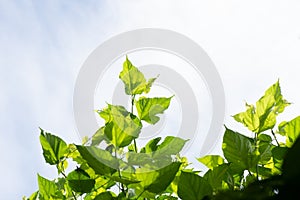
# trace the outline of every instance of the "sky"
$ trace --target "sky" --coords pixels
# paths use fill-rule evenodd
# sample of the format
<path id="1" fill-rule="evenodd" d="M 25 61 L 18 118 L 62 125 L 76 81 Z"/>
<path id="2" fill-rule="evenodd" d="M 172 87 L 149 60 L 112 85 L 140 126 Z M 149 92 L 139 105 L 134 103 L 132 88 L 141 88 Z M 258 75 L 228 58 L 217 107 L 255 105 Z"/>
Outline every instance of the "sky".
<path id="1" fill-rule="evenodd" d="M 77 76 L 82 65 L 92 51 L 104 41 L 123 32 L 141 28 L 160 28 L 172 30 L 185 35 L 200 45 L 213 61 L 221 77 L 224 86 L 226 99 L 226 112 L 224 122 L 226 126 L 247 132 L 242 126 L 234 122 L 230 116 L 243 110 L 245 102 L 253 103 L 263 94 L 264 90 L 279 79 L 286 99 L 293 103 L 279 119 L 291 119 L 300 113 L 299 79 L 300 55 L 300 2 L 296 0 L 281 1 L 277 0 L 253 0 L 249 1 L 229 0 L 225 1 L 217 0 L 204 1 L 194 0 L 187 1 L 179 0 L 143 0 L 63 1 L 56 0 L 50 1 L 2 0 L 0 4 L 0 114 L 0 143 L 2 180 L 0 189 L 2 197 L 6 199 L 19 199 L 24 195 L 29 195 L 37 189 L 37 172 L 48 178 L 54 178 L 56 172 L 54 168 L 45 164 L 39 142 L 39 126 L 58 135 L 68 142 L 80 143 L 73 114 L 73 93 Z M 211 153 L 218 153 L 221 147 L 219 143 Z"/>

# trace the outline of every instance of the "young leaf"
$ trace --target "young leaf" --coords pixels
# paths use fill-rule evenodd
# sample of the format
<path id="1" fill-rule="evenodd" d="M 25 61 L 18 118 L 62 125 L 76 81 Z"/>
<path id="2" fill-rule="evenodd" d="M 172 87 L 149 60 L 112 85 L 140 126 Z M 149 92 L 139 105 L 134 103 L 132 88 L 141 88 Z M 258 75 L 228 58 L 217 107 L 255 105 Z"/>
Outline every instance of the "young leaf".
<path id="1" fill-rule="evenodd" d="M 152 85 L 156 78 L 152 78 L 147 82 L 143 74 L 134 66 L 132 64 L 129 60 L 127 56 L 126 55 L 126 59 L 124 63 L 123 64 L 123 70 L 120 72 L 119 77 L 123 82 L 125 86 L 125 91 L 127 95 L 134 95 L 138 94 L 147 93 L 149 92 Z"/>
<path id="2" fill-rule="evenodd" d="M 151 153 L 157 150 L 158 146 L 157 144 L 160 142 L 161 138 L 162 137 L 159 137 L 152 139 L 145 145 L 146 146 L 142 148 L 140 152 L 143 153 Z"/>
<path id="3" fill-rule="evenodd" d="M 62 199 L 62 194 L 58 189 L 54 182 L 47 179 L 43 177 L 38 174 L 38 178 L 39 194 L 42 198 L 43 199 Z"/>
<path id="4" fill-rule="evenodd" d="M 95 184 L 95 180 L 90 178 L 90 177 L 85 171 L 80 168 L 78 168 L 68 174 L 67 178 L 69 185 L 72 189 L 74 191 L 80 193 L 86 193 L 91 192 Z"/>
<path id="5" fill-rule="evenodd" d="M 185 140 L 181 138 L 172 136 L 167 136 L 164 140 L 157 148 L 153 155 L 153 158 L 156 158 L 168 156 L 175 155 L 179 153 L 181 151 L 185 144 L 188 140 Z"/>
<path id="6" fill-rule="evenodd" d="M 198 200 L 202 199 L 207 196 L 211 196 L 213 191 L 210 185 L 207 180 L 193 173 L 183 172 L 181 172 L 181 173 L 178 185 L 178 194 L 181 199 L 186 200 Z"/>
<path id="7" fill-rule="evenodd" d="M 64 157 L 65 152 L 66 153 L 68 148 L 66 143 L 60 138 L 56 136 L 49 133 L 45 132 L 41 128 L 40 140 L 41 146 L 42 144 L 43 153 L 45 160 L 45 161 L 51 165 L 54 165 L 59 163 L 61 159 L 65 158 Z"/>
<path id="8" fill-rule="evenodd" d="M 289 147 L 291 147 L 299 136 L 300 134 L 300 116 L 299 116 L 288 122 L 283 122 L 279 124 L 278 129 L 279 129 L 278 133 L 284 136 L 286 136 L 286 145 Z"/>
<path id="9" fill-rule="evenodd" d="M 235 120 L 239 122 L 244 124 L 250 130 L 257 133 L 260 133 L 266 130 L 273 128 L 276 123 L 276 117 L 278 114 L 283 112 L 286 106 L 290 105 L 282 96 L 279 81 L 278 81 L 270 87 L 265 93 L 256 103 L 256 107 L 247 104 L 247 111 L 237 114 L 233 116 Z"/>
<path id="10" fill-rule="evenodd" d="M 254 140 L 239 133 L 233 131 L 227 128 L 226 129 L 225 134 L 224 134 L 222 147 L 223 151 L 225 157 L 229 163 L 233 163 L 241 169 L 244 170 L 249 169 L 256 164 L 254 158 Z"/>
<path id="11" fill-rule="evenodd" d="M 95 172 L 96 173 L 102 175 L 106 175 L 113 174 L 119 166 L 119 160 L 112 156 L 110 152 L 100 149 L 94 146 L 84 146 L 76 145 L 77 149 L 80 153 L 83 158 L 88 164 Z"/>
<path id="12" fill-rule="evenodd" d="M 224 159 L 221 156 L 217 155 L 206 155 L 206 156 L 196 159 L 210 169 L 214 169 L 213 168 L 218 166 L 224 163 Z"/>
<path id="13" fill-rule="evenodd" d="M 161 97 L 150 98 L 142 97 L 137 101 L 136 102 L 136 106 L 138 114 L 140 119 L 145 121 L 151 124 L 154 124 L 158 122 L 160 118 L 156 115 L 161 114 L 169 107 L 169 105 L 172 97 L 167 98 Z"/>
<path id="14" fill-rule="evenodd" d="M 132 141 L 133 139 L 137 138 L 141 130 L 142 126 L 142 125 L 139 119 L 134 115 L 129 112 L 122 106 L 116 106 L 108 104 L 108 107 L 103 110 L 99 112 L 100 116 L 106 121 L 106 124 L 104 128 L 104 134 L 109 141 L 116 147 L 123 147 L 129 145 Z"/>

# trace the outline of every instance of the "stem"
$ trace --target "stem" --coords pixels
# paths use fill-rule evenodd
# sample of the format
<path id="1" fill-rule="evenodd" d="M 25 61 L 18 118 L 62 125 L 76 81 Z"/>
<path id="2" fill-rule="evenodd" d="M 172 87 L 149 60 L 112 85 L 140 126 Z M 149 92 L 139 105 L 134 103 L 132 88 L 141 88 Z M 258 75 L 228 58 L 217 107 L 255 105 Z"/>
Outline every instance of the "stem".
<path id="1" fill-rule="evenodd" d="M 271 128 L 271 132 L 276 142 L 278 147 L 280 147 L 280 145 L 273 130 Z"/>
<path id="2" fill-rule="evenodd" d="M 254 137 L 255 145 L 255 154 L 257 150 L 258 152 L 258 133 L 255 133 L 255 139 Z M 258 182 L 259 179 L 258 166 L 258 162 L 256 165 L 256 178 Z"/>
<path id="3" fill-rule="evenodd" d="M 73 196 L 75 200 L 77 200 L 77 199 L 73 191 L 74 190 L 71 190 L 72 196 Z M 64 177 L 67 181 L 67 177 L 63 171 L 61 173 Z"/>
<path id="4" fill-rule="evenodd" d="M 132 95 L 131 98 L 131 114 L 134 114 L 133 111 L 135 96 L 136 95 Z M 133 139 L 134 145 L 134 149 L 136 154 L 138 150 L 137 149 L 137 144 L 135 139 Z"/>
<path id="5" fill-rule="evenodd" d="M 121 190 L 125 195 L 125 191 L 123 183 L 121 183 Z M 119 167 L 118 166 L 118 170 L 116 171 L 118 171 L 118 175 L 121 180 L 121 177 L 122 179 L 121 174 Z M 117 160 L 117 150 L 115 146 L 115 157 Z"/>
<path id="6" fill-rule="evenodd" d="M 143 190 L 136 199 L 140 199 L 138 198 L 146 191 L 144 190 Z"/>

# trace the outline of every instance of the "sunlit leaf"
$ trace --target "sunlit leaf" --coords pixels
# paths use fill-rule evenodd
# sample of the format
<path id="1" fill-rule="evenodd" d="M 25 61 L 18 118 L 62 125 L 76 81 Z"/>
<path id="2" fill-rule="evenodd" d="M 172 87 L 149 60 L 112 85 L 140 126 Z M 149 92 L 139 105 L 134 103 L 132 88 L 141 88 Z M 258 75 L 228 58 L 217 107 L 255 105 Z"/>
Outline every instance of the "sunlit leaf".
<path id="1" fill-rule="evenodd" d="M 64 154 L 66 153 L 68 148 L 66 143 L 60 138 L 56 136 L 49 133 L 45 132 L 41 128 L 40 141 L 40 142 L 42 146 L 44 158 L 45 158 L 46 162 L 52 165 L 58 164 L 60 161 L 60 160 L 64 158 Z"/>
<path id="2" fill-rule="evenodd" d="M 160 118 L 156 115 L 161 114 L 169 107 L 170 103 L 172 97 L 167 98 L 163 97 L 148 98 L 144 97 L 140 97 L 138 101 L 136 101 L 136 106 L 138 114 L 140 119 L 145 121 L 151 124 L 154 124 L 158 122 Z"/>
<path id="3" fill-rule="evenodd" d="M 299 136 L 300 134 L 300 116 L 299 116 L 288 122 L 283 122 L 279 124 L 278 129 L 279 129 L 278 133 L 284 136 L 286 136 L 286 145 L 289 147 L 291 147 Z"/>
<path id="4" fill-rule="evenodd" d="M 259 133 L 269 129 L 272 129 L 276 123 L 276 117 L 278 114 L 283 112 L 286 106 L 290 105 L 282 96 L 279 81 L 278 81 L 270 87 L 260 99 L 256 102 L 256 106 L 246 104 L 247 110 L 244 112 L 239 113 L 233 116 L 235 120 L 239 122 L 244 124 L 250 130 L 254 132 Z"/>
<path id="5" fill-rule="evenodd" d="M 196 159 L 203 164 L 210 169 L 211 169 L 220 165 L 224 163 L 224 159 L 220 156 L 218 155 L 206 155 L 206 156 Z"/>
<path id="6" fill-rule="evenodd" d="M 104 128 L 104 133 L 105 139 L 109 140 L 116 147 L 123 147 L 129 145 L 132 141 L 133 139 L 137 138 L 141 130 L 142 126 L 142 124 L 138 118 L 134 115 L 129 112 L 122 106 L 116 106 L 108 104 L 107 108 L 103 109 L 104 110 L 99 111 L 100 116 L 106 121 L 106 124 Z M 99 134 L 101 135 L 101 131 Z"/>
<path id="7" fill-rule="evenodd" d="M 138 94 L 147 93 L 149 92 L 152 85 L 156 78 L 152 78 L 147 82 L 143 74 L 132 64 L 128 58 L 127 56 L 126 59 L 124 63 L 123 64 L 123 70 L 120 72 L 119 77 L 123 82 L 125 86 L 125 90 L 126 94 L 130 95 L 134 95 Z"/>
<path id="8" fill-rule="evenodd" d="M 51 181 L 43 177 L 38 174 L 38 178 L 39 194 L 40 195 L 42 199 L 58 199 L 62 198 L 62 194 L 58 189 L 54 181 Z"/>

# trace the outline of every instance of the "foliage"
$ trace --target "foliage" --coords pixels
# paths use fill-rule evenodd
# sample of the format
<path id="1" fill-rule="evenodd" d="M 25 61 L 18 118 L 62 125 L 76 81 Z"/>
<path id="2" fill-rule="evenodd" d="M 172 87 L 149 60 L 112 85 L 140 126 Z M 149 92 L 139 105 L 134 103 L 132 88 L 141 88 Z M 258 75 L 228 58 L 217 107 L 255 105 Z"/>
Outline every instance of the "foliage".
<path id="1" fill-rule="evenodd" d="M 100 127 L 92 137 L 82 145 L 68 144 L 58 137 L 41 129 L 40 141 L 46 163 L 57 166 L 58 176 L 55 180 L 49 180 L 38 174 L 38 190 L 27 199 L 31 200 L 38 199 L 46 200 L 51 199 L 119 200 L 126 199 L 155 199 L 159 200 L 168 199 L 198 200 L 205 199 L 285 199 L 298 196 L 297 187 L 300 176 L 300 162 L 297 158 L 300 152 L 300 139 L 297 139 L 300 133 L 300 116 L 288 122 L 280 122 L 276 129 L 277 117 L 290 104 L 282 97 L 279 81 L 266 90 L 265 94 L 254 105 L 246 104 L 246 110 L 233 116 L 236 121 L 242 124 L 252 132 L 253 138 L 225 127 L 222 148 L 224 157 L 217 155 L 208 155 L 197 159 L 209 169 L 204 173 L 200 173 L 189 167 L 187 159 L 179 154 L 187 141 L 177 137 L 169 136 L 163 139 L 159 137 L 152 139 L 143 147 L 139 149 L 136 140 L 139 136 L 145 123 L 153 125 L 159 121 L 159 116 L 169 107 L 172 97 L 160 97 L 150 98 L 146 96 L 156 78 L 151 78 L 147 81 L 142 73 L 126 58 L 119 76 L 125 87 L 125 93 L 131 97 L 131 106 L 130 111 L 120 105 L 107 104 L 106 108 L 96 111 L 105 122 L 104 126 Z M 68 162 L 74 162 L 78 165 L 73 171 L 67 170 Z M 285 138 L 286 142 L 278 142 L 278 135 Z M 133 113 L 135 108 L 137 114 Z"/>

